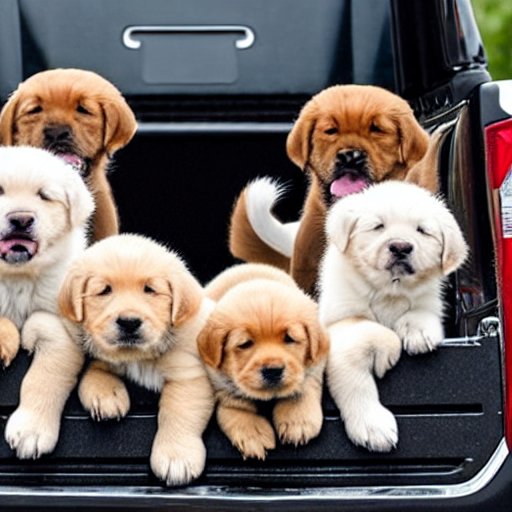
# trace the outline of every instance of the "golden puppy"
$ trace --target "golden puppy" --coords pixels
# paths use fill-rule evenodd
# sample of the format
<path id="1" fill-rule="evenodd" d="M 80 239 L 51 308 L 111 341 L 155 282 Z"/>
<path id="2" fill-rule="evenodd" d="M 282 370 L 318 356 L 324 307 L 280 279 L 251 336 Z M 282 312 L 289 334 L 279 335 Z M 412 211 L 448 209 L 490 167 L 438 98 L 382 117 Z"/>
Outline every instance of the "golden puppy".
<path id="1" fill-rule="evenodd" d="M 56 69 L 37 73 L 20 84 L 10 97 L 0 114 L 0 142 L 5 145 L 28 145 L 46 149 L 59 156 L 78 171 L 95 198 L 96 209 L 93 219 L 93 238 L 97 240 L 119 232 L 117 212 L 107 175 L 107 166 L 114 153 L 130 141 L 136 131 L 136 120 L 131 110 L 120 93 L 110 82 L 93 72 L 76 69 Z"/>
<path id="2" fill-rule="evenodd" d="M 286 145 L 288 156 L 308 177 L 309 187 L 299 224 L 282 224 L 271 214 L 271 208 L 281 195 L 281 189 L 273 182 L 257 180 L 246 187 L 235 204 L 230 225 L 230 250 L 235 257 L 248 261 L 274 264 L 290 272 L 300 287 L 309 292 L 314 292 L 319 262 L 325 246 L 324 224 L 327 211 L 336 200 L 363 189 L 372 183 L 390 179 L 404 180 L 412 166 L 422 158 L 427 149 L 429 137 L 416 120 L 407 102 L 391 92 L 375 86 L 345 85 L 331 87 L 316 95 L 305 105 L 288 137 Z"/>
<path id="3" fill-rule="evenodd" d="M 82 403 L 95 419 L 119 418 L 129 411 L 129 398 L 124 384 L 118 376 L 124 376 L 147 388 L 161 391 L 158 419 L 158 428 L 153 444 L 150 461 L 153 472 L 169 485 L 184 485 L 200 475 L 204 468 L 206 452 L 201 436 L 211 416 L 214 404 L 213 391 L 197 351 L 196 338 L 213 307 L 214 303 L 204 297 L 203 289 L 190 273 L 178 256 L 157 243 L 138 235 L 117 235 L 98 242 L 85 251 L 75 262 L 67 276 L 60 293 L 59 302 L 62 314 L 71 322 L 85 351 L 97 359 L 91 365 L 80 383 L 79 394 Z"/>
<path id="4" fill-rule="evenodd" d="M 273 410 L 273 421 L 281 442 L 297 445 L 306 443 L 319 434 L 323 419 L 321 405 L 322 381 L 328 347 L 328 340 L 318 321 L 316 304 L 300 290 L 286 273 L 268 265 L 248 264 L 233 267 L 220 274 L 205 289 L 208 296 L 217 301 L 216 307 L 198 338 L 199 353 L 206 364 L 218 399 L 217 420 L 220 427 L 245 458 L 252 457 L 265 459 L 267 450 L 275 447 L 274 431 L 267 419 L 259 415 L 255 401 L 277 400 Z"/>

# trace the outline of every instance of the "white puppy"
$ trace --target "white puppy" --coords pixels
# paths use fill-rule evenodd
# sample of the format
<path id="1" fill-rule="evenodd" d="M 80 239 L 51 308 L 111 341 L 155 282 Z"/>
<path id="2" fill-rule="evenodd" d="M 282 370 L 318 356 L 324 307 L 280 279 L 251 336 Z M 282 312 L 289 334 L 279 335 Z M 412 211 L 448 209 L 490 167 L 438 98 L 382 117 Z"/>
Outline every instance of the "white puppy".
<path id="1" fill-rule="evenodd" d="M 94 207 L 92 197 L 76 172 L 59 158 L 42 149 L 23 147 L 0 147 L 0 356 L 5 366 L 10 363 L 19 349 L 21 332 L 21 346 L 34 353 L 34 358 L 21 386 L 19 406 L 9 419 L 5 433 L 6 440 L 20 458 L 34 458 L 53 450 L 58 438 L 61 412 L 83 364 L 83 356 L 64 328 L 57 312 L 57 294 L 69 264 L 85 247 L 85 227 Z"/>
<path id="2" fill-rule="evenodd" d="M 349 438 L 355 443 L 377 451 L 389 451 L 398 441 L 396 421 L 391 412 L 380 404 L 373 373 L 380 377 L 398 361 L 402 346 L 410 355 L 434 350 L 443 340 L 442 312 L 442 284 L 445 277 L 459 267 L 466 258 L 467 248 L 458 225 L 442 200 L 416 185 L 394 180 L 370 187 L 362 192 L 345 198 L 332 207 L 326 222 L 328 245 L 321 267 L 319 308 L 321 322 L 328 328 L 331 344 L 327 373 L 328 387 L 341 413 Z"/>

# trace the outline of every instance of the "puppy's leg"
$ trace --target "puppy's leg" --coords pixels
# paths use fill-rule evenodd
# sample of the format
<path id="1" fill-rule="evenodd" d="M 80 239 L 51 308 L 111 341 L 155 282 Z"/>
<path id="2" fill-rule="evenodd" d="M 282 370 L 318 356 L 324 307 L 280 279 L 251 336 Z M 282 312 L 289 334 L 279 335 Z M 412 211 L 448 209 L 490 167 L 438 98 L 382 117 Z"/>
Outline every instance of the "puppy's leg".
<path id="1" fill-rule="evenodd" d="M 57 316 L 49 313 L 39 312 L 33 314 L 27 321 L 22 331 L 22 347 L 35 349 L 32 363 L 22 382 L 20 393 L 20 402 L 18 407 L 10 417 L 6 425 L 5 436 L 7 442 L 20 459 L 36 458 L 53 450 L 58 440 L 62 410 L 68 397 L 76 383 L 78 375 L 83 365 L 84 357 L 78 346 L 72 339 Z"/>
<path id="2" fill-rule="evenodd" d="M 428 352 L 436 349 L 444 338 L 444 333 L 442 324 L 439 315 L 429 311 L 423 310 L 412 310 L 399 318 L 395 325 L 395 331 L 401 339 L 404 347 L 408 354 L 413 355 Z"/>
<path id="3" fill-rule="evenodd" d="M 84 374 L 79 385 L 78 392 L 80 400 L 85 409 L 90 413 L 93 419 L 97 420 L 120 419 L 126 415 L 130 406 L 130 399 L 125 385 L 121 379 L 111 371 L 110 367 L 107 363 L 95 360 L 90 365 Z"/>
<path id="4" fill-rule="evenodd" d="M 194 379 L 182 381 L 167 381 L 162 390 L 159 407 L 158 422 L 158 429 L 153 443 L 150 460 L 151 467 L 156 476 L 163 480 L 169 485 L 185 485 L 200 475 L 204 469 L 206 457 L 206 449 L 202 439 L 202 435 L 212 414 L 214 405 L 213 391 L 206 375 Z"/>
<path id="5" fill-rule="evenodd" d="M 95 206 L 92 223 L 93 231 L 93 241 L 101 240 L 109 236 L 115 235 L 119 233 L 119 225 L 118 216 L 111 188 L 102 168 L 98 168 L 91 176 L 89 183 L 89 187 L 94 196 Z"/>
<path id="6" fill-rule="evenodd" d="M 3 363 L 4 367 L 8 367 L 18 352 L 20 344 L 20 335 L 16 326 L 8 318 L 2 317 L 0 319 L 0 361 Z"/>
<path id="7" fill-rule="evenodd" d="M 304 390 L 301 396 L 279 400 L 275 406 L 273 412 L 273 419 L 280 441 L 285 444 L 292 444 L 296 446 L 305 444 L 319 435 L 322 426 L 323 416 L 321 404 L 322 388 L 322 379 L 324 364 L 319 367 L 315 368 L 313 373 L 309 374 L 304 381 Z"/>
<path id="8" fill-rule="evenodd" d="M 275 437 L 273 429 L 270 423 L 263 417 L 257 414 L 257 408 L 251 401 L 234 397 L 225 392 L 219 392 L 218 396 L 217 421 L 221 429 L 232 443 L 240 452 L 244 459 L 250 458 L 265 459 L 267 451 L 275 448 Z"/>
<path id="9" fill-rule="evenodd" d="M 391 450 L 398 441 L 397 423 L 392 413 L 380 403 L 373 372 L 381 378 L 398 361 L 401 351 L 401 344 L 397 335 L 392 331 L 374 322 L 366 320 L 354 320 L 348 319 L 332 325 L 328 328 L 331 342 L 331 348 L 327 365 L 327 379 L 329 390 L 340 411 L 348 437 L 356 444 L 363 446 L 370 450 L 385 452 Z"/>

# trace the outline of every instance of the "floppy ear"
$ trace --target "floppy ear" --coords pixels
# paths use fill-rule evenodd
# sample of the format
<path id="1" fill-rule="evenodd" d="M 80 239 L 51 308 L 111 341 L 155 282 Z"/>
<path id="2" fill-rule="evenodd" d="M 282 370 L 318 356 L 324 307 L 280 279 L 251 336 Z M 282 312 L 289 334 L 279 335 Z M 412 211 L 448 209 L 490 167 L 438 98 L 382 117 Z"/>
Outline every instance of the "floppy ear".
<path id="1" fill-rule="evenodd" d="M 287 138 L 286 145 L 287 153 L 290 160 L 303 170 L 309 158 L 312 147 L 312 136 L 315 126 L 318 113 L 316 105 L 310 100 L 302 109 L 299 116 Z"/>
<path id="2" fill-rule="evenodd" d="M 345 252 L 348 246 L 350 239 L 350 237 L 357 223 L 358 215 L 356 211 L 351 209 L 345 208 L 341 201 L 338 201 L 331 209 L 327 217 L 326 226 L 326 233 L 329 240 L 334 243 L 341 253 Z M 343 201 L 349 200 L 351 198 L 344 198 Z"/>
<path id="3" fill-rule="evenodd" d="M 460 228 L 455 219 L 450 213 L 446 212 L 446 214 L 442 221 L 441 226 L 443 242 L 443 246 L 441 260 L 441 266 L 444 275 L 449 275 L 463 264 L 468 254 L 468 248 L 463 236 Z"/>
<path id="4" fill-rule="evenodd" d="M 197 342 L 199 354 L 203 361 L 212 368 L 220 368 L 222 361 L 223 351 L 229 332 L 214 318 L 214 314 L 212 314 L 197 338 Z"/>
<path id="5" fill-rule="evenodd" d="M 321 326 L 319 322 L 315 318 L 315 322 L 311 322 L 307 325 L 304 325 L 308 337 L 309 343 L 306 359 L 306 363 L 308 366 L 317 364 L 322 359 L 326 357 L 328 353 L 330 344 L 328 336 L 325 330 Z"/>
<path id="6" fill-rule="evenodd" d="M 171 292 L 171 325 L 175 327 L 179 326 L 196 314 L 201 304 L 204 294 L 202 288 L 196 280 L 184 269 L 183 271 L 175 272 L 170 275 L 168 279 L 169 285 Z"/>
<path id="7" fill-rule="evenodd" d="M 125 146 L 132 138 L 136 131 L 137 125 L 135 117 L 133 112 L 126 102 L 123 97 L 119 94 L 117 98 L 106 98 L 102 103 L 102 107 L 104 111 L 106 120 L 105 124 L 104 143 L 107 153 L 111 156 L 119 149 Z"/>
<path id="8" fill-rule="evenodd" d="M 82 180 L 76 174 L 70 174 L 67 182 L 66 193 L 66 197 L 68 205 L 70 220 L 72 226 L 82 226 L 92 214 L 95 208 L 94 198 L 87 188 Z"/>
<path id="9" fill-rule="evenodd" d="M 84 318 L 83 304 L 83 300 L 89 276 L 83 273 L 78 266 L 73 266 L 68 273 L 60 289 L 58 300 L 58 304 L 60 312 L 64 317 L 76 323 L 82 322 Z"/>
<path id="10" fill-rule="evenodd" d="M 15 91 L 4 106 L 0 113 L 0 143 L 3 145 L 10 146 L 14 144 L 14 135 L 15 115 L 19 100 L 18 96 Z"/>
<path id="11" fill-rule="evenodd" d="M 427 150 L 429 141 L 429 136 L 425 130 L 419 125 L 412 112 L 397 116 L 400 142 L 399 149 L 399 157 L 401 162 L 409 169 L 424 156 Z"/>

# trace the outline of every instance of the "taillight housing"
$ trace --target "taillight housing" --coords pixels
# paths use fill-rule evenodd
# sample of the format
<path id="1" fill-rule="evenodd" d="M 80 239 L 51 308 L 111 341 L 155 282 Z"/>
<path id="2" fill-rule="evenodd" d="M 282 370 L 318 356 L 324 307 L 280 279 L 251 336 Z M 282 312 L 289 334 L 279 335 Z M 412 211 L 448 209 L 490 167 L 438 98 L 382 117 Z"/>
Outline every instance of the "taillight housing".
<path id="1" fill-rule="evenodd" d="M 512 118 L 487 126 L 485 131 L 486 158 L 492 210 L 494 218 L 494 227 L 498 289 L 502 318 L 503 343 L 505 355 L 505 435 L 509 448 L 512 449 Z"/>

